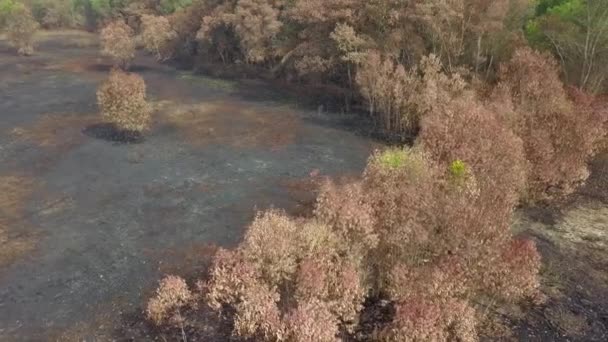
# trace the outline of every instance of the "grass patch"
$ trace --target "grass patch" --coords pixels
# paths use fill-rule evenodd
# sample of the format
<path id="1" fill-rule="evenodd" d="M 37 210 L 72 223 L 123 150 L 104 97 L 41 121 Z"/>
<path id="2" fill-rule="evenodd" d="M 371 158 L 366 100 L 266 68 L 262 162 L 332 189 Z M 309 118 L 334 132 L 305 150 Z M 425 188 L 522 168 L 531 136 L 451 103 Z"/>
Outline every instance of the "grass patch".
<path id="1" fill-rule="evenodd" d="M 380 164 L 383 168 L 390 169 L 400 169 L 407 165 L 410 156 L 408 152 L 401 149 L 394 149 L 389 149 L 385 151 L 380 155 L 378 160 Z"/>

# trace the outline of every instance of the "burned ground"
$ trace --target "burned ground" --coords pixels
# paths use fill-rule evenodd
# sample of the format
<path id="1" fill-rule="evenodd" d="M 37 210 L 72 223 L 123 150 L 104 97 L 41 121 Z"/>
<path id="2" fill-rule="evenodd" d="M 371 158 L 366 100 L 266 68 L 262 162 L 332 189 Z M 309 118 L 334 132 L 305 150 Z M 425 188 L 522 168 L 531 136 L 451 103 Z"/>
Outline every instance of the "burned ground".
<path id="1" fill-rule="evenodd" d="M 242 231 L 257 209 L 274 206 L 294 211 L 301 202 L 284 183 L 286 179 L 306 179 L 313 170 L 329 175 L 361 171 L 373 146 L 373 142 L 349 131 L 335 118 L 304 109 L 276 94 L 262 83 L 255 83 L 259 90 L 245 89 L 250 83 L 219 80 L 178 71 L 144 56 L 139 56 L 131 70 L 142 74 L 147 83 L 149 98 L 155 108 L 153 126 L 141 142 L 129 144 L 113 142 L 86 133 L 101 122 L 97 114 L 95 93 L 97 85 L 106 77 L 110 63 L 98 56 L 95 38 L 82 33 L 70 33 L 46 34 L 40 40 L 37 56 L 21 58 L 12 53 L 4 42 L 0 42 L 0 132 L 0 215 L 0 283 L 0 340 L 24 340 L 75 339 L 92 336 L 102 339 L 112 334 L 127 316 L 140 314 L 146 296 L 155 286 L 160 276 L 169 272 L 181 274 L 197 272 L 198 268 L 186 269 L 182 265 L 196 264 L 213 245 L 231 246 L 239 241 Z"/>

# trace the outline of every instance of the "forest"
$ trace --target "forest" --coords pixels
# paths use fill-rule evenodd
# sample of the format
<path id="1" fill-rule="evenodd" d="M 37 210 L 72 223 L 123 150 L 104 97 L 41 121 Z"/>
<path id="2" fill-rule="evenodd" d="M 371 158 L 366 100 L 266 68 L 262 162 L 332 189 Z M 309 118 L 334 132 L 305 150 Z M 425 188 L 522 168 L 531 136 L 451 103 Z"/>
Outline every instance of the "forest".
<path id="1" fill-rule="evenodd" d="M 161 272 L 154 291 L 140 292 L 138 322 L 150 337 L 182 341 L 472 341 L 510 338 L 514 340 L 601 340 L 608 337 L 608 302 L 600 302 L 592 309 L 566 310 L 560 300 L 579 300 L 565 290 L 556 295 L 551 276 L 570 272 L 574 265 L 555 271 L 559 243 L 547 248 L 549 237 L 561 228 L 534 231 L 521 217 L 533 212 L 555 213 L 555 228 L 569 223 L 576 230 L 594 226 L 594 233 L 580 238 L 593 245 L 581 260 L 595 266 L 594 299 L 608 294 L 608 168 L 594 172 L 594 166 L 605 162 L 608 151 L 608 1 L 602 0 L 0 0 L 0 31 L 7 42 L 16 64 L 45 55 L 44 32 L 82 32 L 98 38 L 98 52 L 108 64 L 92 95 L 103 123 L 110 123 L 110 139 L 131 146 L 144 146 L 163 132 L 155 128 L 165 119 L 196 137 L 214 135 L 214 143 L 221 145 L 223 129 L 210 128 L 216 119 L 178 123 L 176 114 L 163 114 L 162 92 L 150 96 L 148 68 L 159 66 L 217 78 L 221 84 L 254 79 L 284 90 L 310 111 L 352 119 L 359 133 L 377 145 L 349 175 L 313 170 L 305 179 L 310 198 L 296 214 L 277 204 L 249 211 L 253 218 L 237 233 L 235 243 L 217 244 L 208 255 L 182 261 L 196 265 L 196 272 Z M 251 125 L 258 135 L 277 136 L 291 124 L 290 117 L 274 114 L 261 123 L 245 121 L 228 125 Z M 568 221 L 568 213 L 592 201 L 600 215 L 574 222 Z M 555 335 L 534 336 L 533 313 L 544 312 L 542 320 Z M 10 224 L 0 220 L 0 240 Z M 578 257 L 584 247 L 571 247 Z"/>

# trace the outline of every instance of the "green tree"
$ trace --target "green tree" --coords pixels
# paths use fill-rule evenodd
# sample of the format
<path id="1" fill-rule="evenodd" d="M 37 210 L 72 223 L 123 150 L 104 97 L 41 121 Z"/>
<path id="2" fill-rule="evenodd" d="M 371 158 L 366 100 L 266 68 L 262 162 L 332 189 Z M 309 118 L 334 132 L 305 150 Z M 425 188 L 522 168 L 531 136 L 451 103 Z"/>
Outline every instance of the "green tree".
<path id="1" fill-rule="evenodd" d="M 567 81 L 589 91 L 596 92 L 603 90 L 606 86 L 608 75 L 608 2 L 604 0 L 543 0 L 538 5 L 535 18 L 531 19 L 526 26 L 526 32 L 528 40 L 533 46 L 550 50 L 559 58 L 565 77 Z"/>

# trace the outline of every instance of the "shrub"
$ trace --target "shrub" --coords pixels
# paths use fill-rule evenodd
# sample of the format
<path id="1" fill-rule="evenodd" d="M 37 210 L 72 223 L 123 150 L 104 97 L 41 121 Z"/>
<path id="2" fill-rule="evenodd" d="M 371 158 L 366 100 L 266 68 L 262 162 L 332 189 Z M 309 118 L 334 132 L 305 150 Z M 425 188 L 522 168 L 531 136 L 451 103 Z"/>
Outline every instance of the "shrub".
<path id="1" fill-rule="evenodd" d="M 510 154 L 493 156 L 496 151 L 484 151 L 493 132 L 503 134 L 502 139 L 515 138 L 505 129 L 500 130 L 497 119 L 468 130 L 453 123 L 482 118 L 488 113 L 479 109 L 469 112 L 456 109 L 451 115 L 463 117 L 455 119 L 433 113 L 423 122 L 421 138 L 429 137 L 431 128 L 447 135 L 447 143 L 425 154 L 417 150 L 390 150 L 389 154 L 402 153 L 400 168 L 388 167 L 384 162 L 387 153 L 377 153 L 372 156 L 364 175 L 365 196 L 374 209 L 379 237 L 378 249 L 372 255 L 372 264 L 378 276 L 377 291 L 386 294 L 396 302 L 397 316 L 382 332 L 388 340 L 476 340 L 476 307 L 469 299 L 488 296 L 501 300 L 516 300 L 535 295 L 538 287 L 539 256 L 532 242 L 526 241 L 521 248 L 510 233 L 511 214 L 517 199 L 512 189 L 507 195 L 497 194 L 489 177 L 500 176 L 499 183 L 516 187 L 521 184 L 517 171 L 519 167 Z M 465 170 L 463 182 L 453 183 L 453 170 Z M 462 152 L 462 160 L 437 152 L 439 151 Z M 463 133 L 452 133 L 447 128 L 464 129 Z M 479 137 L 474 134 L 489 128 L 493 129 Z M 427 140 L 419 143 L 418 150 L 431 142 Z M 504 145 L 498 152 L 509 151 Z M 477 160 L 474 152 L 482 152 Z M 457 142 L 467 147 L 459 148 Z"/>
<path id="2" fill-rule="evenodd" d="M 141 34 L 144 47 L 148 52 L 153 53 L 158 61 L 162 61 L 171 58 L 173 48 L 172 43 L 177 35 L 172 29 L 168 19 L 161 16 L 144 15 L 141 17 L 142 25 L 142 32 Z"/>
<path id="3" fill-rule="evenodd" d="M 335 232 L 343 243 L 345 243 L 351 250 L 350 254 L 356 258 L 353 262 L 361 267 L 370 250 L 374 249 L 378 243 L 378 236 L 375 230 L 376 220 L 373 209 L 366 201 L 366 195 L 360 182 L 349 183 L 342 185 L 338 185 L 329 180 L 321 185 L 317 199 L 314 213 L 317 218 L 326 224 L 334 228 Z"/>
<path id="4" fill-rule="evenodd" d="M 295 342 L 334 342 L 338 340 L 336 337 L 337 333 L 336 328 L 339 324 L 335 316 L 330 311 L 325 303 L 315 300 L 300 304 L 298 308 L 291 312 L 286 319 L 287 328 L 289 332 L 289 340 Z"/>
<path id="5" fill-rule="evenodd" d="M 511 210 L 517 203 L 525 187 L 526 175 L 526 162 L 524 156 L 523 143 L 497 115 L 480 103 L 473 97 L 451 100 L 444 105 L 437 105 L 423 118 L 418 142 L 430 155 L 432 159 L 440 163 L 441 167 L 449 170 L 453 178 L 474 177 L 474 181 L 485 198 L 479 199 L 487 205 L 492 202 L 496 207 L 492 209 L 498 216 L 487 218 L 505 220 L 510 218 Z M 472 169 L 468 173 L 467 168 Z"/>
<path id="6" fill-rule="evenodd" d="M 194 300 L 194 296 L 190 291 L 186 283 L 182 278 L 175 276 L 168 276 L 161 280 L 155 295 L 148 303 L 146 311 L 147 317 L 157 324 L 161 324 L 165 322 L 181 323 L 182 318 L 180 313 L 180 309 L 185 306 L 190 304 Z"/>
<path id="7" fill-rule="evenodd" d="M 135 56 L 135 43 L 133 37 L 133 31 L 122 19 L 111 23 L 104 27 L 100 33 L 101 39 L 102 54 L 113 59 L 116 65 L 125 69 Z"/>
<path id="8" fill-rule="evenodd" d="M 21 4 L 16 4 L 11 10 L 6 18 L 6 32 L 9 43 L 17 49 L 20 55 L 31 55 L 34 51 L 34 36 L 38 28 L 38 24 L 34 19 L 29 9 Z"/>
<path id="9" fill-rule="evenodd" d="M 207 298 L 212 307 L 218 310 L 228 306 L 235 310 L 235 333 L 244 337 L 261 336 L 268 340 L 289 338 L 294 341 L 334 341 L 341 325 L 352 326 L 355 322 L 366 292 L 363 270 L 356 262 L 361 259 L 353 255 L 355 250 L 342 240 L 337 230 L 327 224 L 314 219 L 306 221 L 288 218 L 281 212 L 273 210 L 257 216 L 248 230 L 244 241 L 236 251 L 221 251 L 217 254 L 212 267 L 210 280 L 207 284 Z"/>
<path id="10" fill-rule="evenodd" d="M 588 178 L 587 162 L 593 154 L 597 142 L 602 136 L 602 126 L 604 119 L 598 112 L 574 107 L 567 95 L 559 76 L 557 64 L 550 56 L 525 48 L 517 51 L 510 62 L 501 67 L 500 82 L 494 93 L 495 107 L 502 110 L 503 119 L 510 124 L 515 132 L 523 140 L 525 155 L 530 164 L 528 174 L 529 200 L 533 201 L 559 198 L 571 193 Z"/>
<path id="11" fill-rule="evenodd" d="M 97 101 L 104 119 L 116 125 L 118 129 L 127 131 L 142 132 L 149 126 L 151 109 L 149 105 L 146 101 L 146 88 L 144 80 L 138 75 L 124 72 L 117 70 L 113 70 L 110 74 L 109 78 L 101 85 L 97 91 Z"/>

